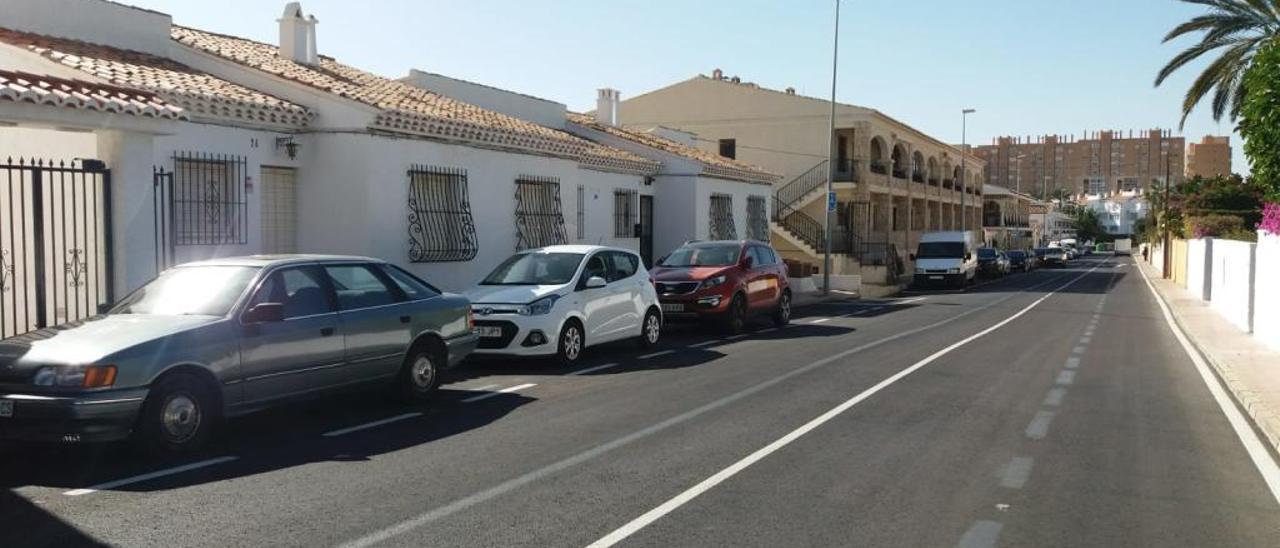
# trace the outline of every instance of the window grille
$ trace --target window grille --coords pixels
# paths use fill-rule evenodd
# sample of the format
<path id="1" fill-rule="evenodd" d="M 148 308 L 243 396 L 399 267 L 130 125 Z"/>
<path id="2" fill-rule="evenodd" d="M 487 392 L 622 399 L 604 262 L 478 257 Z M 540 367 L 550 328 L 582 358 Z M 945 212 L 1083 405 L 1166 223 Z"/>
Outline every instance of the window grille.
<path id="1" fill-rule="evenodd" d="M 174 168 L 170 192 L 170 217 L 175 245 L 242 245 L 247 243 L 247 204 L 245 187 L 246 167 L 245 159 L 239 156 L 186 152 L 178 152 L 173 156 Z"/>
<path id="2" fill-rule="evenodd" d="M 467 174 L 463 169 L 435 167 L 414 164 L 409 171 L 408 214 L 409 256 L 410 262 L 450 262 L 471 260 L 477 255 L 478 247 L 474 221 L 469 204 Z"/>
<path id="3" fill-rule="evenodd" d="M 578 185 L 576 189 L 576 232 L 577 240 L 581 241 L 586 238 L 585 221 L 585 189 L 583 185 Z"/>
<path id="4" fill-rule="evenodd" d="M 516 249 L 521 250 L 566 243 L 566 236 L 560 198 L 560 184 L 557 178 L 521 175 L 516 181 L 515 199 L 516 203 L 515 216 L 517 235 Z"/>
<path id="5" fill-rule="evenodd" d="M 614 238 L 634 238 L 634 227 L 637 218 L 636 209 L 638 201 L 638 190 L 619 189 L 614 191 Z"/>
<path id="6" fill-rule="evenodd" d="M 765 242 L 769 242 L 769 228 L 767 214 L 766 198 L 761 196 L 749 196 L 747 199 L 747 210 L 748 238 L 755 240 Z"/>
<path id="7" fill-rule="evenodd" d="M 710 198 L 710 230 L 709 237 L 713 240 L 731 240 L 738 239 L 732 211 L 732 196 L 725 194 L 712 194 Z"/>

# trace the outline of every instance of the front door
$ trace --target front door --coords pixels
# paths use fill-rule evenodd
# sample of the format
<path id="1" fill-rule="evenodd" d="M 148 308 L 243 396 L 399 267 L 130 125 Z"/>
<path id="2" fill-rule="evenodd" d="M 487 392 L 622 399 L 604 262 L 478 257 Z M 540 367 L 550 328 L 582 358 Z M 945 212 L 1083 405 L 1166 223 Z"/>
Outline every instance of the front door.
<path id="1" fill-rule="evenodd" d="M 345 362 L 342 326 L 321 273 L 315 266 L 286 267 L 274 271 L 259 288 L 245 311 L 260 303 L 280 303 L 284 305 L 284 320 L 277 322 L 247 324 L 242 326 L 241 355 L 245 387 L 245 398 L 248 403 L 261 402 L 319 389 L 335 383 Z"/>
<path id="2" fill-rule="evenodd" d="M 646 268 L 652 268 L 653 262 L 653 196 L 649 195 L 641 195 L 639 209 L 640 213 L 639 218 L 639 223 L 640 255 Z"/>
<path id="3" fill-rule="evenodd" d="M 293 253 L 297 251 L 296 184 L 296 170 L 292 168 L 274 167 L 263 166 L 261 172 L 262 177 L 261 192 L 261 213 L 263 248 L 263 253 L 272 254 Z"/>

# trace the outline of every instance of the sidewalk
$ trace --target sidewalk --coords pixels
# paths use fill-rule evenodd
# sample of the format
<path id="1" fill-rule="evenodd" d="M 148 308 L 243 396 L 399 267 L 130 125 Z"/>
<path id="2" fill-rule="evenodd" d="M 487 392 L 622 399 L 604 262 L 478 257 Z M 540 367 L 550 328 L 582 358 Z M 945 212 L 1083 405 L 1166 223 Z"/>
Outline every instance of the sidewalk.
<path id="1" fill-rule="evenodd" d="M 1208 305 L 1171 281 L 1162 279 L 1154 268 L 1135 256 L 1135 260 L 1170 309 L 1182 330 L 1216 371 L 1235 399 L 1275 451 L 1280 452 L 1280 352 L 1272 351 L 1255 338 L 1232 325 Z"/>

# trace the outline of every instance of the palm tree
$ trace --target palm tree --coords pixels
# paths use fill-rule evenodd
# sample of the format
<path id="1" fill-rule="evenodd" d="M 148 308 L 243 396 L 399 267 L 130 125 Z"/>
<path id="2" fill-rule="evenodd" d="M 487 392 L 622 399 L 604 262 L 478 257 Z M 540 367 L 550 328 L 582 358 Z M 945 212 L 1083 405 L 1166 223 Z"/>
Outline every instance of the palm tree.
<path id="1" fill-rule="evenodd" d="M 1212 113 L 1215 121 L 1220 121 L 1229 108 L 1229 120 L 1233 121 L 1237 118 L 1245 93 L 1242 80 L 1255 52 L 1268 40 L 1280 36 L 1280 0 L 1181 0 L 1185 2 L 1209 7 L 1209 13 L 1195 17 L 1177 26 L 1163 38 L 1164 43 L 1184 35 L 1202 31 L 1201 41 L 1178 54 L 1160 70 L 1155 80 L 1156 87 L 1173 73 L 1188 63 L 1211 51 L 1222 50 L 1222 55 L 1211 63 L 1196 79 L 1184 97 L 1180 130 L 1195 106 L 1212 90 Z"/>

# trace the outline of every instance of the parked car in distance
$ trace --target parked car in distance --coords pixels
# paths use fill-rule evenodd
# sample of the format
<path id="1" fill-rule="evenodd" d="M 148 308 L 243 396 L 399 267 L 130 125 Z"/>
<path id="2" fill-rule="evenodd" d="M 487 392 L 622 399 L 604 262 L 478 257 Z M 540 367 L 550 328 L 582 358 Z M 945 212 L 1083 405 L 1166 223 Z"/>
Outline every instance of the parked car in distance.
<path id="1" fill-rule="evenodd" d="M 1049 247 L 1045 248 L 1036 248 L 1035 253 L 1038 258 L 1039 262 L 1042 266 L 1049 266 L 1066 267 L 1068 260 L 1068 256 L 1066 250 L 1060 247 Z"/>
<path id="2" fill-rule="evenodd" d="M 563 365 L 577 362 L 587 346 L 633 338 L 646 348 L 659 342 L 663 318 L 656 293 L 641 259 L 633 250 L 591 245 L 555 245 L 516 253 L 500 264 L 476 286 L 464 293 L 471 299 L 479 341 L 476 354 L 523 356 L 555 356 Z"/>
<path id="3" fill-rule="evenodd" d="M 777 326 L 785 325 L 790 321 L 792 296 L 786 267 L 777 254 L 767 243 L 749 241 L 703 241 L 686 243 L 658 261 L 651 274 L 664 314 L 672 320 L 705 319 L 721 322 L 730 332 L 740 333 L 752 315 L 769 315 Z"/>
<path id="4" fill-rule="evenodd" d="M 993 248 L 986 247 L 977 249 L 978 265 L 979 273 L 990 276 L 1003 276 L 1008 274 L 1010 270 L 1009 261 L 1003 251 Z"/>
<path id="5" fill-rule="evenodd" d="M 942 285 L 958 288 L 964 288 L 976 279 L 978 262 L 974 254 L 977 245 L 972 234 L 964 231 L 942 231 L 940 232 L 929 232 L 922 235 L 915 253 L 909 257 L 915 262 L 913 285 L 919 287 Z"/>
<path id="6" fill-rule="evenodd" d="M 1022 250 L 1011 250 L 1006 253 L 1008 260 L 1009 271 L 1028 272 L 1032 269 L 1035 259 L 1034 255 L 1030 254 L 1026 251 Z"/>
<path id="7" fill-rule="evenodd" d="M 243 414 L 276 404 L 361 385 L 391 384 L 412 401 L 427 399 L 436 388 L 440 371 L 461 361 L 476 346 L 467 299 L 444 293 L 395 266 L 363 257 L 279 255 L 230 258 L 190 263 L 171 268 L 118 302 L 105 314 L 0 340 L 0 434 L 8 438 L 71 442 L 108 441 L 135 435 L 152 447 L 167 452 L 187 452 L 202 445 L 220 418 Z"/>

